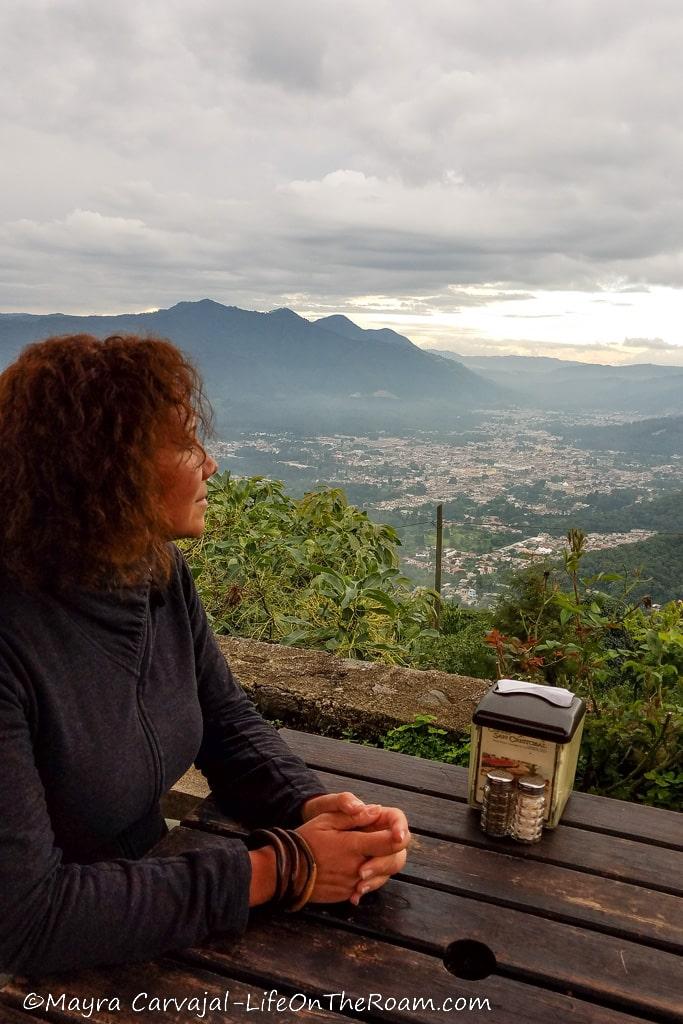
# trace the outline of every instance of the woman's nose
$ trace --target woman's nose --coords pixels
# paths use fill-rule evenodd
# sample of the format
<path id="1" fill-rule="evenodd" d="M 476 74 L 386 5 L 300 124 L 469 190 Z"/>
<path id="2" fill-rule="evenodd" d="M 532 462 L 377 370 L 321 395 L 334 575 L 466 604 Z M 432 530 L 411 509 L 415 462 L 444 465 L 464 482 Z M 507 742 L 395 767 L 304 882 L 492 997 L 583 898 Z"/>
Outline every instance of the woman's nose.
<path id="1" fill-rule="evenodd" d="M 216 473 L 218 465 L 211 455 L 207 454 L 206 458 L 202 464 L 203 474 L 203 479 L 207 479 Z"/>

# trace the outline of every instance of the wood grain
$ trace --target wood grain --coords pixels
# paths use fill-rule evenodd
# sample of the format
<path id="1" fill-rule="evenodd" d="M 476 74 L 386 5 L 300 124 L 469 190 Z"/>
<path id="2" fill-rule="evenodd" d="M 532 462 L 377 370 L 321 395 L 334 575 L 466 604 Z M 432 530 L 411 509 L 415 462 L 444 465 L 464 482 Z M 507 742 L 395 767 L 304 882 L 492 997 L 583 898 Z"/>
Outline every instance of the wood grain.
<path id="1" fill-rule="evenodd" d="M 643 1018 L 495 974 L 476 983 L 453 977 L 437 957 L 388 943 L 370 935 L 362 936 L 330 927 L 323 928 L 314 920 L 277 918 L 252 925 L 239 945 L 223 946 L 219 940 L 183 955 L 188 962 L 218 971 L 269 972 L 277 985 L 320 994 L 344 992 L 347 998 L 357 999 L 376 992 L 384 997 L 431 999 L 436 1010 L 423 1006 L 407 1011 L 395 1010 L 363 1018 L 372 1020 L 424 1022 L 453 1021 L 456 1014 L 440 1009 L 446 999 L 469 998 L 489 999 L 490 1011 L 471 1012 L 472 1019 L 489 1019 L 499 1024 L 547 1024 L 551 1021 L 576 1024 L 633 1024 Z"/>
<path id="2" fill-rule="evenodd" d="M 487 946 L 495 956 L 500 969 L 509 977 L 574 993 L 607 1005 L 621 1005 L 632 1012 L 651 1013 L 655 1011 L 667 1019 L 674 1019 L 677 1010 L 683 1007 L 683 961 L 679 955 L 662 952 L 639 943 L 550 920 L 535 918 L 525 912 L 424 889 L 393 879 L 371 899 L 366 898 L 357 908 L 346 904 L 325 909 L 325 916 L 344 922 L 347 927 L 379 935 L 397 944 L 407 943 L 442 958 L 453 941 L 474 940 Z"/>
<path id="3" fill-rule="evenodd" d="M 2 997 L 2 993 L 0 991 L 0 1020 L 1 1024 L 30 1024 L 31 1021 L 34 1024 L 38 1020 L 45 1020 L 46 1018 L 40 1015 L 17 1009 L 5 1002 Z"/>
<path id="4" fill-rule="evenodd" d="M 581 925 L 676 952 L 683 948 L 683 900 L 679 897 L 564 867 L 540 863 L 487 849 L 479 849 L 424 837 L 415 837 L 402 878 L 435 887 L 569 923 Z"/>

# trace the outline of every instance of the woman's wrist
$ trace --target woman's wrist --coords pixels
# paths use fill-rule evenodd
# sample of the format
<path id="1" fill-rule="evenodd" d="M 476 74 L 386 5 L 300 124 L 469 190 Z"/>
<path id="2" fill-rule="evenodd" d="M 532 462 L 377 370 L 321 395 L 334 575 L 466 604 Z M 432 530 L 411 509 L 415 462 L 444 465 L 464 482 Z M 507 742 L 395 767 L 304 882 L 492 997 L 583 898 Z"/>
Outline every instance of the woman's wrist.
<path id="1" fill-rule="evenodd" d="M 251 863 L 251 879 L 249 895 L 249 906 L 253 907 L 266 903 L 275 896 L 277 873 L 275 850 L 270 846 L 265 846 L 249 852 Z"/>
<path id="2" fill-rule="evenodd" d="M 252 867 L 252 876 L 249 895 L 249 906 L 254 907 L 266 903 L 289 912 L 299 911 L 311 898 L 316 887 L 317 867 L 315 856 L 309 844 L 299 830 L 289 830 L 275 826 L 271 829 L 255 829 L 247 839 Z M 258 845 L 265 842 L 265 846 Z"/>

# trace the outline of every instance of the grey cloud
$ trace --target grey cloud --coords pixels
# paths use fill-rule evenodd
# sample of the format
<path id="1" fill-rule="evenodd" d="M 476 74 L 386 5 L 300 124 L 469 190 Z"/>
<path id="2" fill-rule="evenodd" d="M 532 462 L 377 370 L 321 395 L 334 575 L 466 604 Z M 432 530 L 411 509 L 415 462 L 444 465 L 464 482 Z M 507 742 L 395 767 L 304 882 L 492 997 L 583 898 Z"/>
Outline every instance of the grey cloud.
<path id="1" fill-rule="evenodd" d="M 534 0 L 415 4 L 406 0 L 291 1 L 280 5 L 260 0 L 205 0 L 194 6 L 177 0 L 121 1 L 116 6 L 7 0 L 0 15 L 0 52 L 6 69 L 0 116 L 9 144 L 0 172 L 0 307 L 109 309 L 158 305 L 201 295 L 265 309 L 299 295 L 301 309 L 352 308 L 356 297 L 373 296 L 388 310 L 448 312 L 537 289 L 598 290 L 617 281 L 622 292 L 662 284 L 678 288 L 682 274 L 683 205 L 676 168 L 683 157 L 682 75 L 677 43 L 683 22 L 680 4 L 656 0 L 646 6 L 634 0 L 585 0 L 543 8 Z M 487 294 L 473 295 L 466 286 L 488 287 Z"/>

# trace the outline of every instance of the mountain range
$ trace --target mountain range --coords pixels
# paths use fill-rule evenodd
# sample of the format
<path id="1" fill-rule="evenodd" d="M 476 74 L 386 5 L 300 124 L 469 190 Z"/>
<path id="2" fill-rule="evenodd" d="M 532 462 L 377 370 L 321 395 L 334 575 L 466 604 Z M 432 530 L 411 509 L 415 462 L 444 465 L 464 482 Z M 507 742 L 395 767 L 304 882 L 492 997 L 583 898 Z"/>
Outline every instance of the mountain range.
<path id="1" fill-rule="evenodd" d="M 578 411 L 629 412 L 642 415 L 673 414 L 683 412 L 683 367 L 650 364 L 610 365 L 586 363 L 546 357 L 520 356 L 465 356 L 436 349 L 427 349 L 432 353 L 462 364 L 504 390 L 509 400 L 530 408 Z"/>
<path id="2" fill-rule="evenodd" d="M 53 335 L 87 332 L 101 338 L 116 333 L 153 334 L 171 339 L 189 355 L 201 371 L 217 415 L 218 426 L 225 429 L 238 427 L 323 430 L 356 427 L 399 427 L 403 425 L 456 421 L 460 410 L 498 402 L 498 388 L 458 362 L 448 362 L 419 348 L 406 338 L 390 330 L 365 331 L 343 316 L 331 316 L 312 322 L 285 308 L 266 313 L 249 311 L 208 300 L 178 303 L 171 308 L 148 313 L 99 316 L 0 314 L 0 366 L 9 363 L 26 343 Z"/>
<path id="3" fill-rule="evenodd" d="M 392 329 L 364 330 L 341 314 L 310 321 L 283 307 L 264 314 L 205 299 L 151 312 L 110 316 L 78 316 L 59 314 L 0 314 L 0 367 L 9 364 L 26 344 L 53 335 L 87 332 L 101 338 L 116 333 L 150 334 L 169 338 L 186 352 L 202 372 L 214 407 L 219 431 L 242 429 L 356 432 L 369 429 L 398 430 L 463 427 L 478 410 L 507 407 L 570 410 L 630 411 L 635 415 L 683 413 L 683 368 L 646 365 L 615 367 L 519 356 L 468 357 L 422 349 Z"/>

